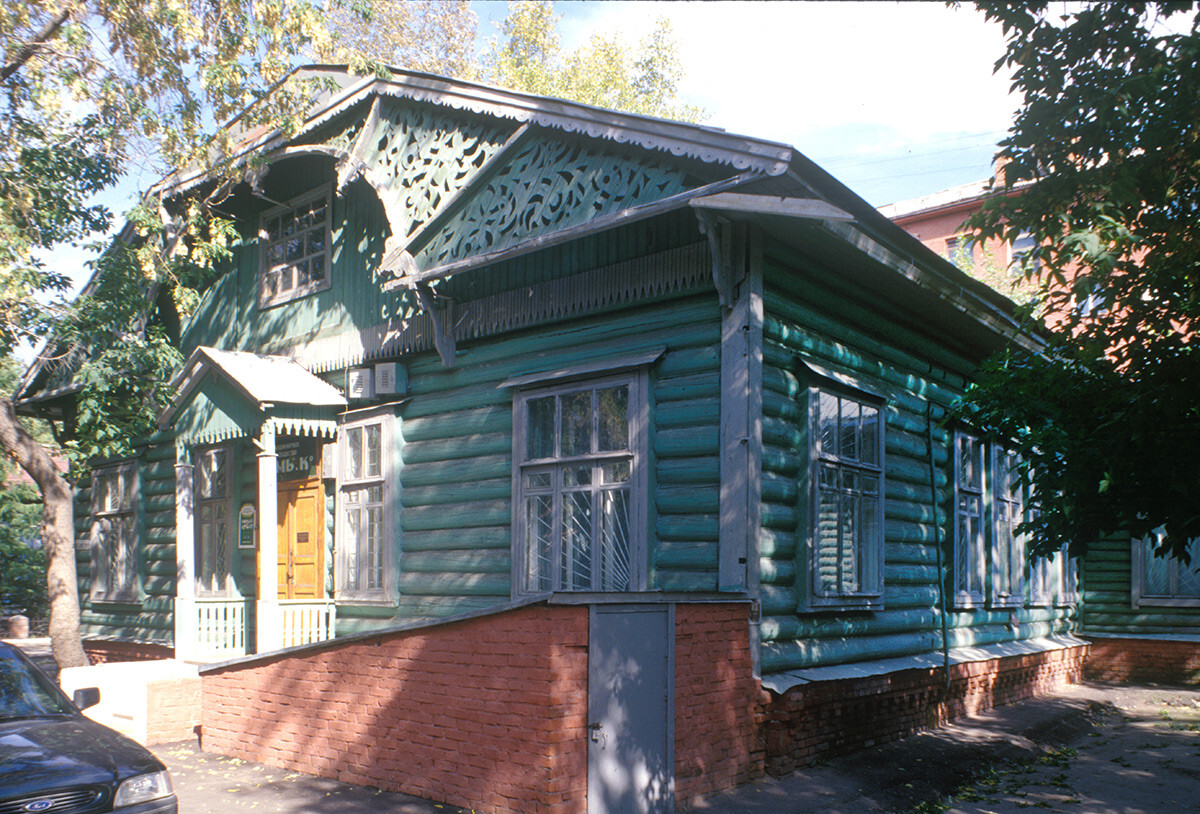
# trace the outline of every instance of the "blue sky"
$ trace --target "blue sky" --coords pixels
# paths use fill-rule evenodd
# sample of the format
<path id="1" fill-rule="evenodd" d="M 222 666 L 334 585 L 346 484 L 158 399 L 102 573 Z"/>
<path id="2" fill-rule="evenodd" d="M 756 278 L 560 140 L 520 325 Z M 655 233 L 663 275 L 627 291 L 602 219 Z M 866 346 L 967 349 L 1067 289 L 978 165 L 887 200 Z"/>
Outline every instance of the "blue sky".
<path id="1" fill-rule="evenodd" d="M 1003 53 L 1003 33 L 970 6 L 951 8 L 940 2 L 559 2 L 563 45 L 576 48 L 596 32 L 619 32 L 631 42 L 639 41 L 662 15 L 672 22 L 685 72 L 681 97 L 710 111 L 709 125 L 793 145 L 876 206 L 989 177 L 995 145 L 1007 128 L 1018 101 L 1008 93 L 1009 76 L 993 76 L 993 66 Z M 508 12 L 506 2 L 474 2 L 481 41 L 496 34 L 495 24 Z"/>

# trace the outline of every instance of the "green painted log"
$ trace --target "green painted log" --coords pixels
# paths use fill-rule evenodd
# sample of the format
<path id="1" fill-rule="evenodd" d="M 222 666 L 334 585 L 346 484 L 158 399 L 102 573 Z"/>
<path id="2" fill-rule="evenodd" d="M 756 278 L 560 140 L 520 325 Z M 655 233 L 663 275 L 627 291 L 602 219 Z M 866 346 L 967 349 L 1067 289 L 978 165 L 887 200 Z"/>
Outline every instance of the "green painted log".
<path id="1" fill-rule="evenodd" d="M 174 486 L 176 460 L 175 451 L 172 445 L 167 451 L 170 457 L 157 457 L 161 455 L 162 451 L 155 448 L 151 449 L 156 456 L 155 460 L 144 460 L 138 468 L 143 481 L 165 481 Z M 152 452 L 147 451 L 147 459 Z"/>
<path id="2" fill-rule="evenodd" d="M 447 506 L 427 507 L 406 507 L 400 516 L 401 526 L 405 532 L 412 530 L 451 529 L 487 526 L 506 525 L 511 522 L 509 502 L 505 501 L 474 501 L 470 503 Z"/>
<path id="3" fill-rule="evenodd" d="M 1194 609 L 1182 608 L 1149 608 L 1143 607 L 1135 611 L 1131 610 L 1125 613 L 1112 613 L 1087 611 L 1088 624 L 1119 625 L 1130 631 L 1136 630 L 1147 632 L 1153 627 L 1169 630 L 1179 628 L 1193 628 L 1200 632 L 1200 616 Z"/>
<path id="4" fill-rule="evenodd" d="M 890 586 L 894 589 L 899 589 L 905 586 L 925 586 L 936 585 L 939 573 L 937 566 L 918 565 L 906 562 L 895 562 L 890 560 L 885 563 L 884 572 L 885 585 Z"/>
<path id="5" fill-rule="evenodd" d="M 160 434 L 151 437 L 149 445 L 145 448 L 144 459 L 148 462 L 154 464 L 165 462 L 168 466 L 168 472 L 161 476 L 174 478 L 173 469 L 176 458 L 173 435 Z"/>
<path id="6" fill-rule="evenodd" d="M 764 675 L 772 673 L 814 667 L 900 657 L 934 652 L 940 646 L 938 633 L 930 631 L 880 636 L 858 637 L 852 639 L 772 642 L 762 644 L 761 667 Z"/>
<path id="7" fill-rule="evenodd" d="M 664 570 L 714 571 L 718 564 L 718 545 L 713 542 L 665 542 L 656 547 L 654 555 L 655 567 Z"/>
<path id="8" fill-rule="evenodd" d="M 170 546 L 172 553 L 175 540 L 175 532 L 174 528 L 150 527 L 145 532 L 143 539 L 152 544 L 160 544 Z"/>
<path id="9" fill-rule="evenodd" d="M 886 523 L 885 536 L 888 543 L 916 543 L 929 545 L 932 552 L 932 546 L 935 541 L 935 530 L 932 525 L 922 524 L 916 524 L 898 520 L 893 520 Z M 940 536 L 941 541 L 947 539 L 947 533 L 943 530 Z"/>
<path id="10" fill-rule="evenodd" d="M 890 429 L 885 435 L 885 445 L 888 456 L 902 455 L 909 459 L 921 461 L 928 466 L 928 445 L 926 437 L 914 435 L 903 430 Z M 946 468 L 952 465 L 951 455 L 953 450 L 947 445 L 937 443 L 935 437 L 934 454 L 934 460 L 937 467 Z"/>
<path id="11" fill-rule="evenodd" d="M 716 571 L 668 571 L 656 573 L 654 587 L 659 590 L 671 592 L 684 592 L 715 591 L 717 587 Z"/>
<path id="12" fill-rule="evenodd" d="M 936 550 L 932 546 L 910 543 L 900 543 L 889 540 L 885 551 L 885 555 L 888 563 L 936 566 L 937 560 Z"/>
<path id="13" fill-rule="evenodd" d="M 143 510 L 150 513 L 159 512 L 174 511 L 175 504 L 173 491 L 171 494 L 167 495 L 162 494 L 146 496 L 142 502 Z"/>
<path id="14" fill-rule="evenodd" d="M 800 521 L 800 515 L 795 505 L 784 505 L 768 503 L 763 503 L 761 507 L 761 516 L 760 523 L 762 527 L 786 531 L 792 531 L 796 529 Z"/>
<path id="15" fill-rule="evenodd" d="M 660 515 L 656 518 L 655 531 L 657 537 L 660 542 L 676 541 L 681 542 L 706 541 L 718 541 L 719 521 L 716 515 Z"/>
<path id="16" fill-rule="evenodd" d="M 675 458 L 657 461 L 655 467 L 657 478 L 660 484 L 708 484 L 715 485 L 719 483 L 719 460 L 714 456 L 692 458 Z"/>
<path id="17" fill-rule="evenodd" d="M 400 587 L 403 594 L 429 596 L 510 596 L 510 580 L 508 574 L 442 574 L 436 575 L 405 573 L 400 576 Z"/>
<path id="18" fill-rule="evenodd" d="M 484 610 L 502 603 L 505 599 L 486 597 L 453 597 L 449 598 L 437 597 L 401 597 L 398 609 L 398 616 L 403 619 L 443 618 L 468 612 Z M 339 635 L 342 628 L 339 624 Z"/>
<path id="19" fill-rule="evenodd" d="M 926 502 L 914 502 L 903 500 L 885 500 L 885 518 L 889 521 L 904 521 L 913 523 L 928 524 L 933 521 L 934 515 L 933 507 L 928 503 L 928 490 L 926 490 Z M 938 510 L 937 515 L 938 521 L 944 528 L 948 520 L 947 512 Z"/>
<path id="20" fill-rule="evenodd" d="M 870 380 L 883 395 L 907 404 L 930 401 L 943 407 L 952 403 L 961 395 L 962 387 L 943 385 L 935 374 L 929 377 L 916 375 L 915 370 L 925 374 L 929 369 L 929 364 L 921 363 L 914 367 L 890 365 L 886 357 L 891 349 L 876 343 L 848 342 L 834 334 L 795 331 L 786 321 L 767 318 L 764 323 L 764 362 L 790 370 L 796 354 L 816 361 L 829 363 Z"/>
<path id="21" fill-rule="evenodd" d="M 888 584 L 885 579 L 884 592 L 884 607 L 894 609 L 931 608 L 936 606 L 939 600 L 937 588 L 930 586 L 917 586 Z"/>
<path id="22" fill-rule="evenodd" d="M 978 360 L 951 350 L 940 343 L 932 341 L 898 325 L 894 314 L 884 314 L 854 302 L 862 293 L 849 288 L 833 289 L 828 285 L 837 281 L 838 275 L 825 274 L 818 278 L 793 274 L 776 267 L 776 263 L 786 267 L 792 262 L 779 252 L 782 247 L 775 242 L 768 246 L 767 263 L 772 272 L 765 294 L 767 314 L 781 313 L 778 304 L 783 303 L 793 307 L 786 314 L 799 324 L 816 326 L 828 323 L 835 325 L 864 325 L 873 327 L 873 335 L 859 335 L 867 348 L 877 343 L 887 346 L 891 354 L 888 358 L 896 365 L 917 369 L 922 356 L 929 358 L 960 378 L 969 377 L 975 372 Z M 797 313 L 802 307 L 808 314 L 799 319 Z M 906 352 L 903 348 L 911 348 L 921 356 Z M 890 341 L 880 343 L 877 336 Z M 820 318 L 818 322 L 808 316 Z"/>
<path id="23" fill-rule="evenodd" d="M 404 573 L 497 573 L 508 574 L 511 570 L 511 561 L 509 549 L 479 549 L 473 550 L 422 552 L 406 551 L 403 556 L 401 566 Z"/>
<path id="24" fill-rule="evenodd" d="M 492 383 L 486 383 L 469 388 L 443 391 L 439 391 L 413 398 L 402 406 L 400 413 L 404 422 L 425 416 L 438 416 L 445 413 L 469 410 L 481 410 L 486 408 L 505 407 L 511 409 L 512 397 L 511 391 L 497 387 L 499 380 Z"/>
<path id="25" fill-rule="evenodd" d="M 169 561 L 165 560 L 148 560 L 143 570 L 146 575 L 151 577 L 162 576 L 174 578 L 177 572 L 177 565 L 173 559 Z"/>
<path id="26" fill-rule="evenodd" d="M 925 502 L 929 501 L 929 471 L 928 464 L 899 456 L 891 456 L 887 459 L 885 474 L 888 483 L 901 482 L 916 486 L 923 483 L 925 487 Z M 935 481 L 940 493 L 949 485 L 949 479 L 945 470 L 935 470 Z"/>
<path id="27" fill-rule="evenodd" d="M 796 585 L 797 571 L 795 562 L 791 560 L 771 560 L 760 560 L 760 578 L 762 583 L 778 586 Z"/>
<path id="28" fill-rule="evenodd" d="M 654 434 L 653 443 L 655 457 L 664 458 L 695 457 L 707 455 L 716 456 L 719 449 L 719 431 L 717 427 L 700 427 L 687 429 L 658 431 Z"/>
<path id="29" fill-rule="evenodd" d="M 173 617 L 167 614 L 159 613 L 136 613 L 126 614 L 101 612 L 93 610 L 81 616 L 81 620 L 85 620 L 87 624 L 123 628 L 127 630 L 137 630 L 156 631 L 173 630 Z"/>
<path id="30" fill-rule="evenodd" d="M 405 488 L 457 484 L 468 482 L 489 480 L 511 477 L 512 465 L 511 453 L 506 455 L 480 456 L 469 460 L 463 459 L 433 462 L 426 464 L 405 464 L 401 477 Z"/>
<path id="31" fill-rule="evenodd" d="M 355 627 L 355 620 L 373 620 L 377 623 L 381 620 L 393 620 L 396 615 L 396 609 L 388 605 L 365 605 L 339 604 L 337 611 L 337 635 L 348 635 Z"/>
<path id="32" fill-rule="evenodd" d="M 462 435 L 511 434 L 512 428 L 512 411 L 502 407 L 492 406 L 480 409 L 465 410 L 431 417 L 410 418 L 403 421 L 401 429 L 405 442 L 427 441 L 457 437 Z"/>
<path id="33" fill-rule="evenodd" d="M 455 485 L 446 485 L 404 488 L 400 495 L 402 505 L 406 508 L 462 503 L 479 500 L 503 500 L 511 497 L 512 487 L 511 478 L 501 479 L 476 480 Z"/>
<path id="34" fill-rule="evenodd" d="M 785 420 L 799 427 L 803 427 L 808 418 L 808 411 L 800 400 L 783 395 L 773 390 L 764 389 L 762 399 L 764 416 Z"/>
<path id="35" fill-rule="evenodd" d="M 720 418 L 720 398 L 708 398 L 677 402 L 663 402 L 656 405 L 654 417 L 654 426 L 658 431 L 699 426 L 718 426 Z"/>
<path id="36" fill-rule="evenodd" d="M 695 485 L 683 485 L 679 486 L 660 486 L 654 490 L 654 503 L 660 513 L 667 514 L 714 514 L 719 512 L 720 495 L 717 487 L 699 488 Z"/>
<path id="37" fill-rule="evenodd" d="M 765 447 L 763 451 L 763 471 L 772 472 L 787 476 L 794 476 L 808 465 L 807 455 L 803 458 L 792 451 L 769 447 Z"/>
<path id="38" fill-rule="evenodd" d="M 803 449 L 805 434 L 791 422 L 780 419 L 767 417 L 762 420 L 762 432 L 764 444 L 770 444 L 785 449 L 793 449 L 798 450 Z"/>
<path id="39" fill-rule="evenodd" d="M 885 474 L 885 501 L 908 502 L 917 504 L 930 502 L 930 494 L 927 478 L 923 487 L 919 483 L 890 477 L 890 469 Z M 915 471 L 908 474 L 915 474 Z"/>
<path id="40" fill-rule="evenodd" d="M 761 498 L 764 503 L 776 503 L 786 505 L 794 505 L 799 498 L 799 489 L 795 478 L 784 477 L 768 472 L 761 477 Z"/>
<path id="41" fill-rule="evenodd" d="M 407 443 L 404 447 L 404 458 L 406 462 L 413 464 L 478 457 L 478 456 L 499 455 L 511 452 L 512 444 L 511 436 L 499 433 L 474 435 L 428 441 Z"/>
<path id="42" fill-rule="evenodd" d="M 143 515 L 143 526 L 146 528 L 166 528 L 174 526 L 174 507 L 172 502 L 169 509 L 163 509 L 159 511 L 146 511 Z"/>
<path id="43" fill-rule="evenodd" d="M 149 576 L 143 582 L 143 588 L 148 594 L 160 596 L 174 595 L 176 592 L 176 572 L 172 569 L 166 577 L 160 576 Z"/>
<path id="44" fill-rule="evenodd" d="M 660 408 L 665 402 L 676 401 L 688 401 L 709 398 L 720 398 L 720 385 L 719 378 L 714 374 L 696 374 L 698 375 L 673 378 L 664 382 L 657 382 L 653 388 L 654 399 Z"/>
<path id="45" fill-rule="evenodd" d="M 760 600 L 763 617 L 770 617 L 795 615 L 798 601 L 798 595 L 795 587 L 787 586 L 777 586 L 769 584 L 763 584 L 760 589 Z"/>
<path id="46" fill-rule="evenodd" d="M 407 553 L 411 551 L 452 551 L 460 549 L 500 549 L 509 550 L 512 546 L 512 530 L 507 526 L 481 526 L 477 528 L 461 528 L 439 529 L 435 531 L 406 531 L 401 540 L 401 549 Z"/>
<path id="47" fill-rule="evenodd" d="M 780 642 L 801 639 L 826 639 L 901 634 L 916 631 L 935 631 L 939 624 L 936 614 L 930 610 L 885 611 L 866 616 L 820 615 L 813 614 L 800 617 L 794 615 L 764 617 L 761 628 L 764 641 Z"/>
<path id="48" fill-rule="evenodd" d="M 697 332 L 692 335 L 693 340 L 701 338 L 706 340 L 702 346 L 690 348 L 678 348 L 675 339 L 672 340 L 671 349 L 655 367 L 656 374 L 660 380 L 700 373 L 711 373 L 720 369 L 720 330 L 718 325 L 710 334 L 706 332 Z"/>
<path id="49" fill-rule="evenodd" d="M 787 560 L 793 558 L 796 554 L 797 543 L 794 533 L 780 531 L 772 529 L 760 529 L 760 554 L 765 558 L 772 558 L 780 560 Z"/>

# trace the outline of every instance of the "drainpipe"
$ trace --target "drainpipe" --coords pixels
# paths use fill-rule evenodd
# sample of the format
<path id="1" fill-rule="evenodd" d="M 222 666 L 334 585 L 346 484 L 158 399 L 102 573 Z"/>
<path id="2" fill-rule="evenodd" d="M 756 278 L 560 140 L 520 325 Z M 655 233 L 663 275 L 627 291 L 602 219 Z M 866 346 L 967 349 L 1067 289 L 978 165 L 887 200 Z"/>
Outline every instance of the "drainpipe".
<path id="1" fill-rule="evenodd" d="M 928 459 L 929 482 L 933 515 L 933 525 L 935 548 L 937 557 L 939 612 L 941 621 L 943 668 L 945 679 L 945 689 L 948 693 L 950 686 L 948 630 L 944 562 L 938 514 L 932 414 L 932 402 L 927 402 L 927 417 Z"/>

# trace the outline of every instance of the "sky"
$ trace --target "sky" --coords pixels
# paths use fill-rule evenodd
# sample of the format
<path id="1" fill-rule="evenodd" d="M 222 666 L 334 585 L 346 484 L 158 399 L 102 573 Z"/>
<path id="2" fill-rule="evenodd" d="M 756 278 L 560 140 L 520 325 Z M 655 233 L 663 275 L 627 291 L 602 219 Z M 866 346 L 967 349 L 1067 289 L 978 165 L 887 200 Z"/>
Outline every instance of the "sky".
<path id="1" fill-rule="evenodd" d="M 1003 55 L 1004 39 L 999 26 L 986 21 L 973 6 L 949 7 L 941 2 L 690 2 L 558 2 L 563 45 L 570 50 L 585 43 L 594 32 L 619 32 L 632 44 L 648 34 L 659 16 L 671 20 L 685 74 L 679 97 L 710 112 L 706 124 L 794 146 L 876 207 L 990 177 L 995 146 L 1008 127 L 1019 100 L 1009 93 L 1010 76 L 993 74 L 994 63 Z M 506 2 L 474 2 L 481 41 L 493 37 L 508 8 Z"/>

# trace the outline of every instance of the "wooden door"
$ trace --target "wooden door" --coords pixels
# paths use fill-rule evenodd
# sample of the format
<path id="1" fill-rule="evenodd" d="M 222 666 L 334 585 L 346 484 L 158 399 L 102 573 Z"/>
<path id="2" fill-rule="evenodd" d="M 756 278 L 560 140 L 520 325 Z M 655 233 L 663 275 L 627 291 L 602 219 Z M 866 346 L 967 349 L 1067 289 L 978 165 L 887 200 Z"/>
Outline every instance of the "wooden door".
<path id="1" fill-rule="evenodd" d="M 311 480 L 280 483 L 278 487 L 278 595 L 280 599 L 315 599 L 324 597 L 324 492 L 320 478 Z"/>

